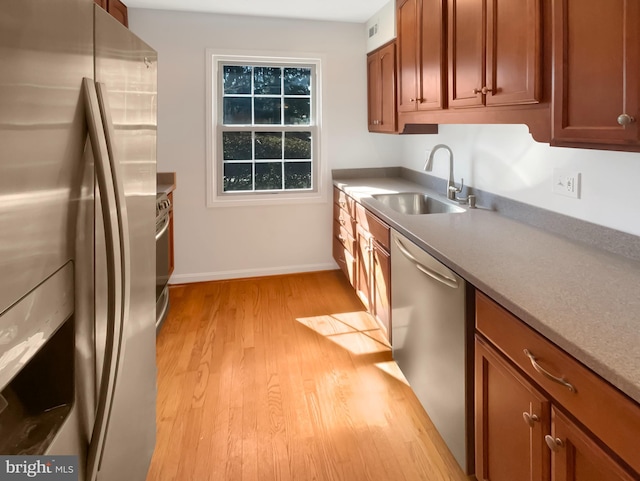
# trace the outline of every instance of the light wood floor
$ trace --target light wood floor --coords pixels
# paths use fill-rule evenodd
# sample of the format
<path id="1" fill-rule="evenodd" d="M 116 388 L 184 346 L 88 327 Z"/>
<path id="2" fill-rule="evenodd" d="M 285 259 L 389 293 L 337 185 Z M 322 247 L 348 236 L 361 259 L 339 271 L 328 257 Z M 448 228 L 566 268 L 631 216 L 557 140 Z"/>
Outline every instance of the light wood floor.
<path id="1" fill-rule="evenodd" d="M 390 350 L 339 270 L 316 273 L 185 285 L 171 288 L 171 311 L 157 339 L 158 382 L 157 445 L 147 480 L 212 481 L 363 481 L 466 480 L 392 360 Z"/>

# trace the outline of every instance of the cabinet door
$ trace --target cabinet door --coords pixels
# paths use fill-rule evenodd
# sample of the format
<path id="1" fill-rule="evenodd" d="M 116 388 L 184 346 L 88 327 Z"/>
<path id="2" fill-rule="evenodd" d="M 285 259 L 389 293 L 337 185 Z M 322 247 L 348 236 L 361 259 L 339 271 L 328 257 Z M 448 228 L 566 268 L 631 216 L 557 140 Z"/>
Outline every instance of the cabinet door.
<path id="1" fill-rule="evenodd" d="M 391 44 L 379 50 L 379 73 L 380 79 L 379 84 L 380 120 L 377 131 L 381 132 L 392 133 L 397 130 L 396 119 L 396 65 L 395 44 Z"/>
<path id="2" fill-rule="evenodd" d="M 107 0 L 94 0 L 95 3 L 104 9 L 107 10 Z"/>
<path id="3" fill-rule="evenodd" d="M 633 476 L 623 469 L 614 458 L 602 449 L 593 439 L 559 411 L 554 408 L 552 412 L 553 433 L 549 437 L 549 447 L 553 449 L 552 459 L 553 473 L 553 481 L 630 481 L 639 479 L 637 475 Z"/>
<path id="4" fill-rule="evenodd" d="M 375 242 L 373 244 L 372 288 L 373 300 L 373 314 L 379 323 L 386 330 L 385 334 L 391 343 L 391 337 L 390 290 L 390 284 L 391 270 L 390 255 Z"/>
<path id="5" fill-rule="evenodd" d="M 416 101 L 418 89 L 418 40 L 419 36 L 418 25 L 418 0 L 406 0 L 403 2 L 399 2 L 397 7 L 398 47 L 397 69 L 398 73 L 398 112 L 408 112 L 416 110 Z"/>
<path id="6" fill-rule="evenodd" d="M 450 0 L 449 5 L 449 107 L 460 107 L 481 106 L 484 102 L 483 95 L 480 91 L 485 84 L 485 19 L 486 11 L 483 0 Z"/>
<path id="7" fill-rule="evenodd" d="M 417 106 L 418 110 L 426 110 L 441 109 L 445 107 L 445 82 L 446 60 L 445 37 L 445 12 L 444 0 L 422 0 L 419 13 L 420 22 L 418 26 L 420 42 L 419 56 L 420 64 L 418 97 Z"/>
<path id="8" fill-rule="evenodd" d="M 128 11 L 126 5 L 122 1 L 118 0 L 107 0 L 107 9 L 110 14 L 126 27 L 128 27 Z"/>
<path id="9" fill-rule="evenodd" d="M 357 272 L 355 290 L 367 310 L 370 311 L 372 306 L 371 286 L 372 244 L 373 240 L 370 234 L 359 226 L 357 226 L 356 253 L 356 270 Z"/>
<path id="10" fill-rule="evenodd" d="M 486 105 L 505 105 L 538 103 L 541 97 L 541 12 L 539 0 L 487 0 L 487 21 L 486 80 L 487 92 L 485 101 Z"/>
<path id="11" fill-rule="evenodd" d="M 368 129 L 371 133 L 377 131 L 378 123 L 381 119 L 380 84 L 380 58 L 377 52 L 367 55 L 367 84 L 368 106 Z"/>
<path id="12" fill-rule="evenodd" d="M 554 54 L 553 67 L 553 140 L 563 142 L 613 144 L 637 144 L 640 139 L 638 126 L 640 78 L 639 74 L 640 10 L 639 2 L 635 0 L 554 0 L 553 31 Z M 622 114 L 621 122 L 629 121 L 629 125 L 621 125 L 617 120 Z"/>
<path id="13" fill-rule="evenodd" d="M 381 132 L 392 133 L 396 131 L 396 68 L 395 45 L 392 43 L 368 55 L 367 59 L 368 119 L 368 128 L 370 132 Z"/>
<path id="14" fill-rule="evenodd" d="M 490 347 L 480 338 L 476 336 L 475 349 L 475 414 L 476 476 L 479 481 L 513 481 L 517 480 L 538 481 L 549 481 L 550 457 L 544 438 L 545 434 L 549 433 L 549 403 L 545 397 L 511 367 L 505 359 Z"/>

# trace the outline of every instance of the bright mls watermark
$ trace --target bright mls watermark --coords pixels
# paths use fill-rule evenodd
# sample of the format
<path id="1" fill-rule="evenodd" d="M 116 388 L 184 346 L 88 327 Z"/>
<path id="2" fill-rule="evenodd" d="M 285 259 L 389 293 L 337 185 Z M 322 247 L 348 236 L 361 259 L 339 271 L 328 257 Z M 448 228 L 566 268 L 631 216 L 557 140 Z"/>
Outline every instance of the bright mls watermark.
<path id="1" fill-rule="evenodd" d="M 78 464 L 78 456 L 42 456 L 38 455 L 22 456 L 16 455 L 14 456 L 0 456 L 0 481 L 40 480 L 55 481 L 79 481 Z"/>

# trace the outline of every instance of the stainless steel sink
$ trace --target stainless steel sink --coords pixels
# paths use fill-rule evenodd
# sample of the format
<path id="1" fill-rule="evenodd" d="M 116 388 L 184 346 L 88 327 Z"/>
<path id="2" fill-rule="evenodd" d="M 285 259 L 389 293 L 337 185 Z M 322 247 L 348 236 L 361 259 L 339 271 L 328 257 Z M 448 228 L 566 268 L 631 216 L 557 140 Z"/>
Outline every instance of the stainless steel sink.
<path id="1" fill-rule="evenodd" d="M 465 209 L 458 206 L 440 201 L 424 193 L 408 192 L 410 193 L 377 194 L 371 196 L 385 205 L 395 211 L 403 214 L 416 215 L 443 213 L 456 213 L 465 212 Z"/>

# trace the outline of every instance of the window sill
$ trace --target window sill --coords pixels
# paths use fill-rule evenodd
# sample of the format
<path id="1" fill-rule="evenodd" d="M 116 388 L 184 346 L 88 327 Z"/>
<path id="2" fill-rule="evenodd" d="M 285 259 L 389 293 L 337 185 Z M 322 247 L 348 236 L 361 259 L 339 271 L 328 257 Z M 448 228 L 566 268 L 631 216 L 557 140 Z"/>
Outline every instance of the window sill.
<path id="1" fill-rule="evenodd" d="M 217 196 L 208 199 L 207 208 L 236 207 L 263 207 L 277 205 L 294 205 L 320 203 L 324 203 L 328 201 L 321 192 L 297 193 L 291 193 L 276 192 L 269 194 L 245 194 Z"/>

